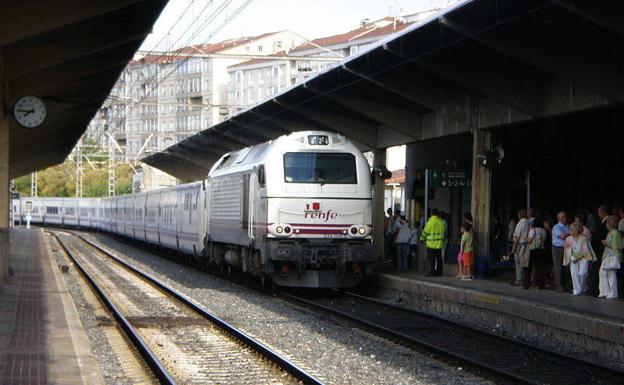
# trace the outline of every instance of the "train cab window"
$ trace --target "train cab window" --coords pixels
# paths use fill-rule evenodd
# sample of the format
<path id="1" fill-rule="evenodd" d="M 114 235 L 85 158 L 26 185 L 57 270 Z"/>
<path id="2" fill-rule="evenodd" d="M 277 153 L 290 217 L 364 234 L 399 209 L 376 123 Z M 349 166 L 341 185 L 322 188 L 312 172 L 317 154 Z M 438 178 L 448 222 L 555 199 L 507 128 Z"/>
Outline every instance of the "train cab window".
<path id="1" fill-rule="evenodd" d="M 310 183 L 333 184 L 357 184 L 357 178 L 355 157 L 351 154 L 345 153 L 321 153 L 302 152 L 298 153 L 288 153 L 284 154 L 284 172 L 285 182 L 290 183 Z"/>

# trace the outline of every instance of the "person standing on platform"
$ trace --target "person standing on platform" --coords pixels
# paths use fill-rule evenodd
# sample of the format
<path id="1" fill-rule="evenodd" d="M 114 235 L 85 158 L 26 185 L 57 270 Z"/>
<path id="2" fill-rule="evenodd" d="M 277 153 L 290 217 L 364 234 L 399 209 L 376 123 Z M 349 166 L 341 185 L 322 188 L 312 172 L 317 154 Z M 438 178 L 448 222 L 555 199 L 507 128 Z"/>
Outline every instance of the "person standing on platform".
<path id="1" fill-rule="evenodd" d="M 596 259 L 595 255 L 591 246 L 589 239 L 583 234 L 581 225 L 575 221 L 570 227 L 571 235 L 566 238 L 564 249 L 564 265 L 569 265 L 573 288 L 573 295 L 581 295 L 585 290 L 585 283 L 587 275 L 589 263 Z"/>
<path id="2" fill-rule="evenodd" d="M 608 232 L 606 239 L 602 240 L 604 247 L 601 266 L 599 272 L 599 298 L 613 299 L 618 298 L 618 293 L 617 270 L 621 268 L 622 248 L 622 240 L 621 236 L 617 230 L 618 221 L 615 216 L 608 216 L 606 220 L 606 225 Z"/>
<path id="3" fill-rule="evenodd" d="M 529 222 L 529 226 L 533 226 L 532 225 L 535 220 L 535 216 L 534 212 L 535 212 L 533 208 L 528 208 L 527 211 L 527 218 Z"/>
<path id="4" fill-rule="evenodd" d="M 408 268 L 416 267 L 417 263 L 417 256 L 419 237 L 419 227 L 415 222 L 410 234 L 410 238 L 408 248 L 408 255 L 409 253 L 408 260 L 409 264 Z"/>
<path id="5" fill-rule="evenodd" d="M 592 234 L 596 232 L 598 226 L 598 222 L 599 222 L 593 210 L 589 209 L 587 210 L 586 211 L 586 224 L 592 233 Z"/>
<path id="6" fill-rule="evenodd" d="M 426 244 L 427 251 L 427 255 L 430 265 L 430 270 L 427 276 L 442 276 L 443 270 L 442 249 L 446 235 L 444 228 L 444 224 L 436 208 L 432 210 L 432 216 L 428 219 L 419 239 Z"/>
<path id="7" fill-rule="evenodd" d="M 618 230 L 623 238 L 624 236 L 624 208 L 620 208 L 620 219 L 618 225 Z"/>
<path id="8" fill-rule="evenodd" d="M 565 239 L 571 234 L 567 222 L 567 216 L 565 212 L 562 211 L 557 214 L 557 219 L 558 223 L 553 227 L 552 234 L 552 254 L 553 272 L 555 284 L 555 289 L 560 292 L 564 292 L 564 285 L 567 281 L 567 274 L 561 274 L 564 269 L 563 266 L 563 262 Z"/>
<path id="9" fill-rule="evenodd" d="M 514 257 L 515 267 L 515 281 L 511 284 L 517 286 L 522 284 L 523 269 L 528 266 L 530 251 L 527 243 L 529 230 L 529 223 L 527 217 L 527 212 L 524 208 L 518 211 L 518 221 L 514 230 L 513 236 L 512 253 Z"/>
<path id="10" fill-rule="evenodd" d="M 391 208 L 387 208 L 387 215 L 384 220 L 384 252 L 386 260 L 392 260 L 392 252 L 394 251 L 393 244 L 394 235 L 393 232 L 394 218 L 393 213 Z"/>
<path id="11" fill-rule="evenodd" d="M 511 213 L 510 219 L 507 225 L 507 234 L 506 232 L 507 240 L 507 247 L 506 251 L 513 252 L 513 237 L 517 223 L 516 217 L 516 213 Z"/>
<path id="12" fill-rule="evenodd" d="M 444 226 L 444 237 L 442 249 L 442 258 L 444 262 L 446 260 L 446 256 L 448 241 L 448 231 L 449 227 L 448 218 L 448 214 L 445 212 L 440 210 L 438 213 L 439 218 L 441 219 Z"/>
<path id="13" fill-rule="evenodd" d="M 584 235 L 589 241 L 591 244 L 592 237 L 592 233 L 590 229 L 585 224 L 585 217 L 583 214 L 579 213 L 578 215 L 577 213 L 574 219 L 574 223 L 578 224 L 578 225 L 581 230 L 582 235 Z"/>
<path id="14" fill-rule="evenodd" d="M 534 218 L 533 222 L 530 226 L 527 242 L 530 250 L 529 261 L 528 268 L 524 270 L 523 277 L 523 289 L 529 289 L 531 282 L 531 277 L 534 269 L 534 284 L 540 289 L 545 289 L 545 263 L 546 255 L 545 244 L 547 236 L 547 232 L 544 228 L 543 221 L 538 218 Z"/>
<path id="15" fill-rule="evenodd" d="M 466 222 L 461 225 L 461 230 L 462 234 L 460 244 L 460 254 L 462 274 L 461 279 L 464 280 L 472 280 L 473 278 L 472 269 L 473 271 L 474 249 L 474 241 L 472 227 L 470 223 Z"/>
<path id="16" fill-rule="evenodd" d="M 598 295 L 599 291 L 599 272 L 601 267 L 602 257 L 604 253 L 605 246 L 603 245 L 602 241 L 606 239 L 608 232 L 606 225 L 609 210 L 606 205 L 602 205 L 597 210 L 598 220 L 596 226 L 596 230 L 592 232 L 592 240 L 591 244 L 597 258 L 598 259 L 589 266 L 588 283 L 590 290 L 593 295 Z"/>
<path id="17" fill-rule="evenodd" d="M 398 219 L 395 222 L 395 232 L 396 236 L 395 240 L 395 244 L 397 267 L 397 272 L 406 272 L 408 267 L 408 244 L 410 235 L 410 231 L 405 215 L 400 215 Z"/>

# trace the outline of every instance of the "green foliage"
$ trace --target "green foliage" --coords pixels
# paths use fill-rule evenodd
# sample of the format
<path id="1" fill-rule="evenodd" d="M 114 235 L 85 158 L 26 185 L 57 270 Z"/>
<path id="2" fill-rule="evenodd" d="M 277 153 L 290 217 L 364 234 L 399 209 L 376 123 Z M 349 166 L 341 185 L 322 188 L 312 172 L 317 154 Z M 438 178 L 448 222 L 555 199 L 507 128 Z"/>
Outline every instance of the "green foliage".
<path id="1" fill-rule="evenodd" d="M 73 161 L 66 160 L 64 163 L 48 168 L 37 173 L 38 189 L 38 195 L 45 197 L 75 197 L 76 187 L 76 167 Z M 102 197 L 108 195 L 108 167 L 99 165 L 94 168 L 85 164 L 83 168 L 83 197 Z M 130 193 L 132 188 L 132 169 L 129 164 L 118 164 L 115 171 L 116 179 L 116 194 L 118 195 Z M 30 188 L 31 174 L 15 179 L 15 190 L 27 195 L 31 193 Z"/>
<path id="2" fill-rule="evenodd" d="M 29 174 L 30 175 L 25 175 L 14 180 L 15 191 L 21 193 L 25 195 L 30 195 L 31 191 L 31 175 Z"/>
<path id="3" fill-rule="evenodd" d="M 116 173 L 116 195 L 128 194 L 132 192 L 132 179 L 133 173 L 131 168 L 129 164 L 124 163 L 117 165 L 115 173 Z"/>

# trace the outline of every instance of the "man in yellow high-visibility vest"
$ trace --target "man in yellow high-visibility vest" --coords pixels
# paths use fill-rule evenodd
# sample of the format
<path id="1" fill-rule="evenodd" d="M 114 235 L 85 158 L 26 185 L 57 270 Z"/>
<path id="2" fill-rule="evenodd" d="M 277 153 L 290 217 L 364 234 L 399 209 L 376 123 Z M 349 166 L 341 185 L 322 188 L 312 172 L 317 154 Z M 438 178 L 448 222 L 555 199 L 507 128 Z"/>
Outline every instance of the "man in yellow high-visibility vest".
<path id="1" fill-rule="evenodd" d="M 423 231 L 421 232 L 420 240 L 425 243 L 427 251 L 427 255 L 430 265 L 430 270 L 428 276 L 441 276 L 443 267 L 442 252 L 446 235 L 445 225 L 443 221 L 440 217 L 437 209 L 432 209 L 432 215 L 428 220 Z"/>

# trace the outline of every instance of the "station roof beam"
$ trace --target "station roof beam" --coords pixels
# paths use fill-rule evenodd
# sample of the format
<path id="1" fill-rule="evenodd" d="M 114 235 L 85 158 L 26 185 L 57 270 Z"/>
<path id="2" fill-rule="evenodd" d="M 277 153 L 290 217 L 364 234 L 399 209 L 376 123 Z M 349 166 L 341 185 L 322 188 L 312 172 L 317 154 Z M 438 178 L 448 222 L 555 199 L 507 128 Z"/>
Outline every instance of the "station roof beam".
<path id="1" fill-rule="evenodd" d="M 212 136 L 234 125 L 238 134 L 254 142 L 279 136 L 282 131 L 325 129 L 349 136 L 363 151 L 451 135 L 521 123 L 596 108 L 621 105 L 624 100 L 624 2 L 613 0 L 586 2 L 575 0 L 465 0 L 439 14 L 408 27 L 368 49 L 347 58 L 336 66 L 320 73 L 204 131 Z M 161 168 L 163 157 L 144 158 L 148 164 Z"/>
<path id="2" fill-rule="evenodd" d="M 20 96 L 33 95 L 43 100 L 47 108 L 47 117 L 41 126 L 31 130 L 21 127 L 10 117 L 9 122 L 10 144 L 9 177 L 14 178 L 63 161 L 100 107 L 128 62 L 151 30 L 154 23 L 167 2 L 166 0 L 93 0 L 89 1 L 70 0 L 28 1 L 12 1 L 0 3 L 0 81 L 6 85 L 1 98 L 3 106 L 8 110 Z"/>

